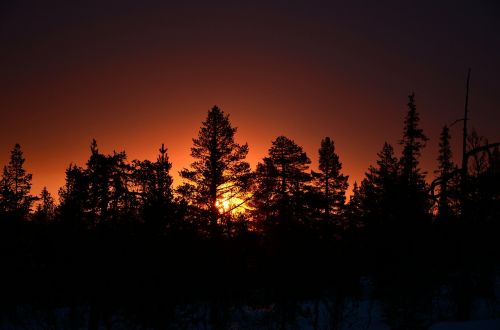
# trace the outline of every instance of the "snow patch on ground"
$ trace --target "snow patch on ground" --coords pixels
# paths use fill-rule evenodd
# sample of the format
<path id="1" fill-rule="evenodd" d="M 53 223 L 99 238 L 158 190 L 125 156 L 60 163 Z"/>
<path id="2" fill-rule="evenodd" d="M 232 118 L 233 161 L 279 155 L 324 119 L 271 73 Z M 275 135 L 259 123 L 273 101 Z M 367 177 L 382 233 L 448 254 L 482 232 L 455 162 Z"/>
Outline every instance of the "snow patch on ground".
<path id="1" fill-rule="evenodd" d="M 477 329 L 486 330 L 500 330 L 500 319 L 493 319 L 491 320 L 465 321 L 463 322 L 442 322 L 432 325 L 428 330 L 479 330 Z"/>

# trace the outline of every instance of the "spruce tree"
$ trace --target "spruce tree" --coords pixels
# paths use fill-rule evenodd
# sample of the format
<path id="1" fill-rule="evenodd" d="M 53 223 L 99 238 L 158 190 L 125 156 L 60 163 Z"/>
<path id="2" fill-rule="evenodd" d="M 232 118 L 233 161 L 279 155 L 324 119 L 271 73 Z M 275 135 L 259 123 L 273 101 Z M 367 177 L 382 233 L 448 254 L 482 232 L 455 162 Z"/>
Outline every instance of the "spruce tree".
<path id="1" fill-rule="evenodd" d="M 362 181 L 360 189 L 362 196 L 363 214 L 371 218 L 377 222 L 387 222 L 394 218 L 398 201 L 401 197 L 400 195 L 398 171 L 399 171 L 398 159 L 394 156 L 394 150 L 391 145 L 385 142 L 381 151 L 377 154 L 378 158 L 376 162 L 376 166 L 370 166 L 367 173 L 365 174 L 366 178 Z"/>
<path id="2" fill-rule="evenodd" d="M 422 150 L 425 146 L 426 142 L 428 139 L 421 128 L 419 127 L 420 117 L 415 104 L 415 95 L 413 93 L 409 95 L 408 110 L 404 123 L 404 129 L 403 138 L 400 143 L 403 147 L 403 154 L 401 159 L 402 171 L 402 181 L 409 186 L 414 186 L 422 184 L 424 180 L 424 175 L 420 173 L 419 160 Z"/>
<path id="3" fill-rule="evenodd" d="M 167 150 L 164 146 L 164 143 L 159 150 L 159 154 L 157 159 L 155 163 L 153 163 L 153 180 L 149 188 L 150 200 L 151 203 L 165 205 L 170 204 L 172 200 L 172 178 L 170 174 L 170 170 L 172 166 L 170 162 L 167 154 Z"/>
<path id="4" fill-rule="evenodd" d="M 419 126 L 420 118 L 416 108 L 414 94 L 409 94 L 408 111 L 404 123 L 404 127 L 403 138 L 400 143 L 403 147 L 401 161 L 401 193 L 404 197 L 399 204 L 402 216 L 418 223 L 428 215 L 429 207 L 430 203 L 428 198 L 424 172 L 423 174 L 419 166 L 419 160 L 422 151 L 428 139 L 421 128 Z"/>

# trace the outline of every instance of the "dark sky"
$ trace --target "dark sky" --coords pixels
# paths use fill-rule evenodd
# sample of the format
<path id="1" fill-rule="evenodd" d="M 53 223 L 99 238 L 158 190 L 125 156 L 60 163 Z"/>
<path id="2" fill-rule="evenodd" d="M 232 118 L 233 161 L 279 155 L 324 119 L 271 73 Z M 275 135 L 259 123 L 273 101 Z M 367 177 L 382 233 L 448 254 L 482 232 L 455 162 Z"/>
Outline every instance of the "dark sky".
<path id="1" fill-rule="evenodd" d="M 5 164 L 14 143 L 21 143 L 27 159 L 26 167 L 34 173 L 34 194 L 45 184 L 54 194 L 64 181 L 64 170 L 71 161 L 83 165 L 88 157 L 91 138 L 97 138 L 101 151 L 126 150 L 130 158 L 154 159 L 159 146 L 165 142 L 176 172 L 190 163 L 189 148 L 208 109 L 216 104 L 231 115 L 232 123 L 239 128 L 236 139 L 250 144 L 249 160 L 253 166 L 264 156 L 275 136 L 284 134 L 303 146 L 315 163 L 321 138 L 328 135 L 334 139 L 346 174 L 351 176 L 350 183 L 361 180 L 367 167 L 375 161 L 384 140 L 396 145 L 401 137 L 408 93 L 414 91 L 424 130 L 430 139 L 423 155 L 423 167 L 433 176 L 440 127 L 462 116 L 467 67 L 472 67 L 470 108 L 473 128 L 492 141 L 500 141 L 500 6 L 494 1 L 341 1 L 337 2 L 293 1 L 43 1 L 3 0 L 0 6 L 0 165 Z M 459 126 L 452 128 L 456 156 L 459 148 Z"/>

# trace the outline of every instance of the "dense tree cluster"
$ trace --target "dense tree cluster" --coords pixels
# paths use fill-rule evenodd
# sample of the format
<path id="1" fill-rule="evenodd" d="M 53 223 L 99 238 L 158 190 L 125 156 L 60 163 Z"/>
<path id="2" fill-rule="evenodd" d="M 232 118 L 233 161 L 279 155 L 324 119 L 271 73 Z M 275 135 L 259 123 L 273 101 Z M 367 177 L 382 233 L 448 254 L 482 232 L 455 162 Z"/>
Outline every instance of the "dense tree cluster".
<path id="1" fill-rule="evenodd" d="M 67 168 L 65 185 L 59 189 L 58 203 L 45 188 L 38 197 L 31 195 L 31 176 L 24 168 L 25 160 L 19 143 L 13 148 L 10 161 L 4 168 L 0 183 L 0 214 L 3 247 L 13 245 L 24 251 L 19 238 L 39 239 L 40 231 L 55 242 L 66 245 L 56 249 L 67 249 L 83 263 L 74 265 L 75 275 L 103 285 L 93 272 L 98 266 L 119 277 L 128 272 L 127 278 L 141 278 L 161 286 L 160 273 L 168 277 L 173 285 L 186 282 L 193 275 L 205 272 L 209 283 L 231 283 L 241 287 L 246 275 L 254 280 L 273 273 L 279 279 L 271 285 L 285 285 L 289 277 L 322 277 L 303 273 L 305 269 L 316 269 L 323 276 L 337 276 L 339 267 L 344 273 L 348 271 L 372 272 L 376 279 L 384 279 L 385 270 L 378 267 L 400 260 L 432 255 L 428 260 L 462 260 L 449 250 L 451 245 L 458 244 L 458 252 L 464 249 L 463 235 L 473 235 L 470 228 L 476 228 L 476 236 L 469 236 L 468 241 L 485 240 L 483 247 L 490 248 L 488 236 L 500 227 L 500 153 L 498 147 L 490 148 L 485 139 L 474 133 L 468 136 L 467 182 L 460 182 L 460 171 L 453 161 L 449 129 L 445 125 L 440 136 L 438 163 L 433 182 L 420 168 L 419 159 L 428 139 L 420 126 L 414 95 L 410 94 L 401 142 L 402 153 L 399 158 L 391 144 L 384 142 L 375 164 L 369 167 L 363 180 L 353 185 L 352 194 L 347 201 L 348 177 L 342 171 L 342 164 L 331 136 L 320 140 L 317 170 L 310 170 L 311 160 L 302 147 L 289 137 L 279 135 L 271 144 L 267 154 L 253 171 L 246 159 L 249 149 L 248 145 L 235 142 L 236 128 L 232 126 L 229 116 L 216 106 L 209 110 L 191 149 L 192 164 L 180 172 L 183 182 L 174 188 L 167 149 L 162 143 L 156 160 L 128 160 L 125 152 L 101 153 L 95 140 L 91 142 L 89 159 L 83 167 L 71 163 Z M 41 242 L 41 246 L 64 259 L 65 253 L 52 251 L 51 244 Z M 125 266 L 130 262 L 145 271 L 136 272 Z M 42 268 L 58 261 L 44 259 Z M 464 202 L 471 212 L 466 215 Z M 415 270 L 408 264 L 408 273 Z M 119 259 L 123 251 L 126 259 Z"/>
<path id="2" fill-rule="evenodd" d="M 414 94 L 410 94 L 401 143 L 402 153 L 399 159 L 390 143 L 384 143 L 375 165 L 369 167 L 360 185 L 356 183 L 350 201 L 346 203 L 348 176 L 342 173 L 342 165 L 333 140 L 326 136 L 320 143 L 317 172 L 309 169 L 311 160 L 302 147 L 289 137 L 279 136 L 273 141 L 266 157 L 252 171 L 247 161 L 248 145 L 235 143 L 236 128 L 232 126 L 228 115 L 216 106 L 209 111 L 191 148 L 192 164 L 180 172 L 183 183 L 174 189 L 166 147 L 162 144 L 156 161 L 142 160 L 128 161 L 125 151 L 107 155 L 100 152 L 95 140 L 91 142 L 89 159 L 84 168 L 71 163 L 66 171 L 66 184 L 60 189 L 58 206 L 45 187 L 38 198 L 31 195 L 31 174 L 27 173 L 23 166 L 25 160 L 19 144 L 14 146 L 9 164 L 4 167 L 1 183 L 0 208 L 3 215 L 12 218 L 36 219 L 43 222 L 60 221 L 90 229 L 100 226 L 112 226 L 142 224 L 158 235 L 163 235 L 170 229 L 189 226 L 208 236 L 224 233 L 231 234 L 234 223 L 245 223 L 246 230 L 261 231 L 269 224 L 316 226 L 328 226 L 340 233 L 346 228 L 425 223 L 437 219 L 457 218 L 460 214 L 460 189 L 457 177 L 458 169 L 452 158 L 449 128 L 445 126 L 440 136 L 436 187 L 431 187 L 419 165 L 419 159 L 427 139 L 419 124 L 420 118 L 416 108 Z M 495 149 L 474 153 L 469 162 L 469 176 L 467 200 L 488 204 L 488 210 L 497 207 L 489 199 L 495 199 L 495 189 L 490 187 L 498 172 L 498 145 Z M 473 132 L 468 138 L 470 151 L 486 145 L 487 141 Z"/>
<path id="3" fill-rule="evenodd" d="M 19 143 L 13 148 L 9 164 L 5 166 L 0 184 L 0 214 L 7 219 L 32 220 L 42 223 L 63 223 L 68 226 L 88 230 L 99 228 L 127 228 L 131 230 L 144 230 L 153 235 L 166 235 L 171 231 L 187 229 L 203 237 L 232 236 L 247 232 L 267 234 L 274 228 L 283 232 L 293 229 L 313 231 L 317 237 L 339 238 L 355 228 L 361 231 L 411 229 L 464 218 L 465 202 L 478 221 L 493 221 L 498 213 L 498 196 L 499 148 L 488 148 L 488 141 L 474 132 L 467 137 L 469 156 L 467 182 L 460 182 L 460 171 L 453 161 L 449 128 L 444 125 L 440 138 L 436 178 L 431 184 L 419 164 L 419 159 L 428 139 L 419 125 L 420 119 L 416 107 L 414 94 L 410 94 L 401 142 L 402 152 L 398 158 L 391 144 L 384 142 L 375 165 L 370 166 L 360 184 L 355 183 L 350 200 L 345 202 L 349 176 L 342 174 L 342 165 L 333 140 L 329 137 L 322 138 L 319 149 L 317 171 L 310 169 L 311 160 L 302 147 L 289 137 L 279 136 L 272 142 L 267 154 L 253 172 L 246 160 L 248 145 L 235 143 L 236 128 L 232 126 L 228 115 L 215 105 L 207 114 L 191 150 L 193 164 L 179 172 L 183 182 L 175 189 L 170 171 L 171 167 L 165 146 L 161 146 L 157 160 L 127 160 L 126 152 L 101 153 L 95 140 L 90 144 L 90 156 L 84 168 L 71 163 L 66 171 L 66 183 L 59 191 L 59 204 L 44 187 L 39 197 L 31 196 L 31 174 L 27 173 L 23 166 L 25 160 Z"/>
<path id="4" fill-rule="evenodd" d="M 285 226 L 300 223 L 306 226 L 313 226 L 319 223 L 332 227 L 339 233 L 348 228 L 431 222 L 437 219 L 446 220 L 459 217 L 461 213 L 458 168 L 453 162 L 449 128 L 444 126 L 440 137 L 438 161 L 435 184 L 431 184 L 419 165 L 419 158 L 428 139 L 419 125 L 420 118 L 416 108 L 414 94 L 410 94 L 401 143 L 402 153 L 399 159 L 390 143 L 384 143 L 375 165 L 369 167 L 360 185 L 355 183 L 353 194 L 347 204 L 348 176 L 342 173 L 342 165 L 333 140 L 329 136 L 322 139 L 319 150 L 317 171 L 309 169 L 311 160 L 302 147 L 287 136 L 278 136 L 272 143 L 267 155 L 252 171 L 247 161 L 248 145 L 235 143 L 236 128 L 232 126 L 228 115 L 216 106 L 209 111 L 191 148 L 192 164 L 180 172 L 183 183 L 174 189 L 167 149 L 162 144 L 156 161 L 142 160 L 128 161 L 125 151 L 107 155 L 100 152 L 95 140 L 91 142 L 89 159 L 83 168 L 71 163 L 66 171 L 66 183 L 59 191 L 58 205 L 45 187 L 38 198 L 31 195 L 31 176 L 23 167 L 25 160 L 19 144 L 14 146 L 9 164 L 4 167 L 1 183 L 0 200 L 0 211 L 3 216 L 21 219 L 36 219 L 43 222 L 60 221 L 90 229 L 100 226 L 143 224 L 158 235 L 163 235 L 170 229 L 190 226 L 209 236 L 223 233 L 230 234 L 233 223 L 244 222 L 246 230 L 261 231 L 271 223 Z M 499 152 L 498 146 L 472 154 L 469 160 L 467 200 L 474 204 L 486 203 L 488 208 L 496 210 L 493 182 L 497 180 Z M 474 131 L 468 138 L 469 150 L 478 150 L 488 142 Z"/>

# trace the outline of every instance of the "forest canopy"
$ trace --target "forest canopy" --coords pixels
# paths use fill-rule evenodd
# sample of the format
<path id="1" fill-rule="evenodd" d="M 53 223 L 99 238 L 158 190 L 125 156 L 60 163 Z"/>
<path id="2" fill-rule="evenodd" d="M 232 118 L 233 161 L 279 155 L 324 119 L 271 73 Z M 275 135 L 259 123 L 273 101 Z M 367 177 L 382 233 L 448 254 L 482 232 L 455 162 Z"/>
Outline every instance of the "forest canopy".
<path id="1" fill-rule="evenodd" d="M 94 139 L 90 146 L 90 156 L 84 167 L 71 163 L 66 170 L 66 182 L 55 199 L 45 187 L 37 197 L 31 193 L 32 175 L 24 169 L 25 159 L 20 145 L 16 144 L 11 153 L 10 162 L 4 168 L 1 180 L 0 209 L 2 217 L 42 221 L 74 221 L 86 228 L 132 221 L 154 227 L 158 234 L 164 233 L 170 227 L 189 223 L 207 234 L 223 233 L 231 235 L 234 223 L 244 224 L 247 230 L 262 231 L 266 224 L 283 222 L 333 226 L 336 230 L 365 227 L 372 224 L 392 221 L 426 223 L 438 221 L 450 221 L 462 217 L 466 204 L 481 209 L 485 221 L 498 211 L 495 203 L 489 202 L 497 192 L 494 183 L 498 176 L 499 148 L 474 132 L 467 136 L 468 159 L 466 184 L 452 158 L 449 129 L 444 125 L 439 142 L 439 154 L 434 178 L 421 170 L 419 160 L 428 140 L 421 126 L 414 94 L 410 94 L 401 140 L 402 155 L 395 155 L 393 146 L 385 141 L 376 162 L 368 168 L 362 181 L 354 184 L 353 195 L 347 203 L 348 175 L 342 172 L 341 155 L 336 154 L 334 138 L 327 136 L 318 143 L 318 155 L 309 155 L 290 137 L 278 136 L 271 144 L 267 154 L 253 172 L 246 160 L 249 145 L 235 142 L 237 130 L 232 124 L 229 115 L 216 106 L 209 110 L 191 149 L 192 164 L 179 173 L 184 182 L 174 188 L 167 148 L 163 145 L 159 148 L 157 160 L 128 160 L 125 151 L 107 155 L 100 152 Z M 315 157 L 319 166 L 315 169 L 310 169 L 311 157 Z M 493 196 L 483 196 L 487 192 Z"/>
<path id="2" fill-rule="evenodd" d="M 307 154 L 298 141 L 283 135 L 277 136 L 270 144 L 267 155 L 252 170 L 246 159 L 250 146 L 236 142 L 238 130 L 231 122 L 230 115 L 216 106 L 210 109 L 192 143 L 191 164 L 180 172 L 183 182 L 174 188 L 167 144 L 159 146 L 156 160 L 129 160 L 125 151 L 102 154 L 96 140 L 92 140 L 86 164 L 69 164 L 65 172 L 65 182 L 55 198 L 45 187 L 37 196 L 31 190 L 32 175 L 24 167 L 25 157 L 19 143 L 12 149 L 9 163 L 4 166 L 0 182 L 0 244 L 7 276 L 3 283 L 3 304 L 43 301 L 47 305 L 89 306 L 88 324 L 91 329 L 111 319 L 106 311 L 122 308 L 130 310 L 138 317 L 158 312 L 150 326 L 164 328 L 165 324 L 176 325 L 180 301 L 191 304 L 204 299 L 214 301 L 209 319 L 214 327 L 227 326 L 227 315 L 220 303 L 247 296 L 251 304 L 276 306 L 279 315 L 288 315 L 287 310 L 280 310 L 275 303 L 326 295 L 338 299 L 340 293 L 354 297 L 359 293 L 363 276 L 371 278 L 375 289 L 371 299 L 380 299 L 388 324 L 398 327 L 435 321 L 434 305 L 429 302 L 444 284 L 452 295 L 447 319 L 467 319 L 472 315 L 474 292 L 494 292 L 493 278 L 500 259 L 495 247 L 500 226 L 500 144 L 489 142 L 474 131 L 465 135 L 465 168 L 453 163 L 450 130 L 444 125 L 438 142 L 429 141 L 421 125 L 414 94 L 410 94 L 400 142 L 402 152 L 399 156 L 391 144 L 383 141 L 375 163 L 368 168 L 362 181 L 353 185 L 351 198 L 347 201 L 348 174 L 343 172 L 342 156 L 337 153 L 334 137 L 326 136 L 319 141 L 317 154 Z M 427 143 L 437 143 L 440 149 L 434 176 L 421 170 L 420 157 Z M 419 292 L 406 295 L 403 301 L 393 299 L 402 290 L 408 290 L 409 284 L 419 286 Z M 152 308 L 138 313 L 136 301 L 146 301 Z M 318 168 L 311 168 L 311 158 L 317 159 Z M 340 322 L 333 309 L 332 324 Z M 403 307 L 407 314 L 397 313 Z"/>

